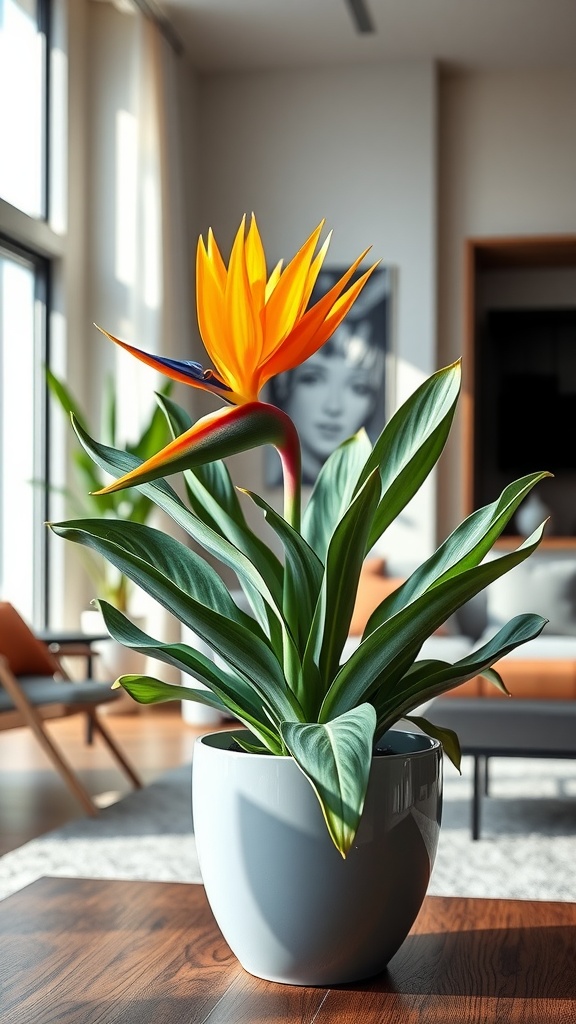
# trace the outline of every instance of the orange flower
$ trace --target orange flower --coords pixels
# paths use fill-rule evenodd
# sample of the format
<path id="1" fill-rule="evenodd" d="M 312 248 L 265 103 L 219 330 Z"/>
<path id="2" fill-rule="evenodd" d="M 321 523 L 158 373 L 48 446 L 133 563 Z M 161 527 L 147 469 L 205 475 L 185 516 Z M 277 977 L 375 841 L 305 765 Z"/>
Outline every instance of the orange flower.
<path id="1" fill-rule="evenodd" d="M 341 323 L 377 264 L 373 265 L 352 284 L 348 284 L 368 250 L 360 255 L 332 288 L 309 309 L 309 301 L 328 248 L 329 237 L 315 256 L 323 222 L 318 226 L 284 270 L 280 262 L 267 278 L 265 254 L 254 215 L 246 234 L 244 217 L 232 247 L 227 269 L 210 229 L 206 246 L 200 237 L 197 253 L 197 304 L 200 333 L 215 368 L 205 370 L 200 363 L 150 355 L 104 332 L 112 340 L 150 366 L 172 378 L 218 395 L 234 408 L 224 409 L 205 417 L 147 461 L 97 493 L 105 494 L 201 463 L 211 461 L 266 443 L 274 444 L 280 452 L 288 485 L 287 502 L 295 510 L 300 462 L 298 438 L 292 421 L 277 408 L 259 401 L 259 392 L 270 378 L 303 362 L 317 351 Z"/>
<path id="2" fill-rule="evenodd" d="M 201 336 L 214 368 L 205 370 L 199 362 L 171 359 L 146 353 L 104 332 L 112 340 L 144 362 L 170 377 L 218 395 L 230 404 L 239 405 L 257 400 L 261 390 L 270 378 L 305 361 L 321 347 L 343 320 L 377 264 L 371 267 L 348 288 L 349 283 L 368 250 L 361 254 L 330 291 L 309 309 L 308 304 L 329 245 L 330 235 L 315 256 L 323 222 L 319 225 L 285 268 L 279 262 L 268 278 L 264 250 L 256 222 L 254 215 L 247 233 L 244 217 L 233 242 L 228 268 L 224 262 L 210 228 L 207 243 L 200 237 L 197 250 L 196 284 L 198 320 Z"/>

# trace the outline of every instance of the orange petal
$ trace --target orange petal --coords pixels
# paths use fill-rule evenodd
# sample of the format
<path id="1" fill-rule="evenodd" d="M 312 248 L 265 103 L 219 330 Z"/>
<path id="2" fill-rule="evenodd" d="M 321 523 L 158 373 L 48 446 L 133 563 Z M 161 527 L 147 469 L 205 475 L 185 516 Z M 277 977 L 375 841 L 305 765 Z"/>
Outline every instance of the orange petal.
<path id="1" fill-rule="evenodd" d="M 310 236 L 282 273 L 266 305 L 265 328 L 265 358 L 269 355 L 288 334 L 292 329 L 298 318 L 314 252 L 324 224 L 323 220 Z"/>
<path id="2" fill-rule="evenodd" d="M 209 228 L 208 235 L 207 256 L 213 268 L 214 276 L 220 285 L 223 293 L 225 289 L 227 273 L 226 267 L 223 260 L 211 228 Z"/>
<path id="3" fill-rule="evenodd" d="M 323 297 L 311 307 L 296 325 L 288 337 L 279 344 L 260 368 L 259 384 L 260 388 L 272 377 L 301 363 L 321 347 L 336 327 L 331 328 L 330 332 L 325 332 L 322 328 L 335 303 L 369 250 L 367 249 L 354 262 L 351 266 Z M 368 273 L 375 269 L 376 263 Z M 362 284 L 357 293 L 361 290 Z"/>
<path id="4" fill-rule="evenodd" d="M 301 307 L 299 313 L 299 319 L 305 314 L 312 292 L 325 258 L 332 236 L 331 231 L 318 253 L 312 262 L 302 297 Z"/>
<path id="5" fill-rule="evenodd" d="M 251 224 L 247 235 L 245 248 L 246 266 L 252 297 L 252 305 L 255 321 L 257 318 L 258 326 L 256 333 L 258 348 L 256 354 L 256 362 L 260 361 L 262 353 L 264 322 L 263 314 L 264 310 L 267 283 L 266 279 L 267 275 L 266 260 L 264 250 L 254 214 L 252 214 Z"/>
<path id="6" fill-rule="evenodd" d="M 260 352 L 261 327 L 259 317 L 255 318 L 252 303 L 252 296 L 245 258 L 245 218 L 243 218 L 233 244 L 229 264 L 225 298 L 226 302 L 227 334 L 228 350 L 226 356 L 227 362 L 236 378 L 246 382 L 242 389 L 245 395 L 251 394 L 251 380 Z"/>
<path id="7" fill-rule="evenodd" d="M 278 262 L 270 275 L 266 286 L 265 301 L 268 302 L 271 295 L 277 285 L 281 275 L 283 265 L 283 261 L 281 258 Z"/>
<path id="8" fill-rule="evenodd" d="M 224 298 L 213 262 L 209 259 L 204 245 L 199 243 L 197 250 L 196 277 L 197 314 L 200 333 L 205 347 L 215 368 L 224 381 L 232 386 L 232 382 L 227 350 L 227 324 L 224 305 Z"/>

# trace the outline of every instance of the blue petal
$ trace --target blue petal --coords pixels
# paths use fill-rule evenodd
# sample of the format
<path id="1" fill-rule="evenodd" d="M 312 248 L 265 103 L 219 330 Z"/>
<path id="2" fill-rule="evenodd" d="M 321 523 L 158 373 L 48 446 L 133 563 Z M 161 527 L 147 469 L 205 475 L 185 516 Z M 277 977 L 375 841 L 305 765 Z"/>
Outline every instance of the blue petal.
<path id="1" fill-rule="evenodd" d="M 225 391 L 230 391 L 231 388 L 218 379 L 211 369 L 205 370 L 199 362 L 191 360 L 178 360 L 160 356 L 153 356 L 156 362 L 181 373 L 186 376 L 198 381 L 208 381 L 214 386 L 220 388 Z"/>

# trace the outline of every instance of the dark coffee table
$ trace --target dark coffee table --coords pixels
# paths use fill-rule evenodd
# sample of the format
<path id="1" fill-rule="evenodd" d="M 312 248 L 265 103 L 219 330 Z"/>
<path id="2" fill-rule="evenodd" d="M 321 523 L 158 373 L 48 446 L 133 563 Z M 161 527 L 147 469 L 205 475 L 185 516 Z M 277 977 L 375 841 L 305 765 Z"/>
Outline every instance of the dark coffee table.
<path id="1" fill-rule="evenodd" d="M 244 972 L 220 935 L 200 885 L 47 878 L 38 881 L 0 903 L 0 1024 L 243 1024 L 452 1024 L 502 1022 L 509 1024 L 549 1024 L 576 1021 L 576 972 L 573 965 L 576 936 L 576 904 L 428 897 L 413 930 L 385 972 L 371 980 L 334 988 L 299 988 L 263 982 Z"/>
<path id="2" fill-rule="evenodd" d="M 488 759 L 492 757 L 507 757 L 565 759 L 576 759 L 576 700 L 534 700 L 499 697 L 491 698 L 470 698 L 440 697 L 426 710 L 426 717 L 435 724 L 453 729 L 457 733 L 463 755 L 471 755 L 474 760 L 474 775 L 471 817 L 472 839 L 477 840 L 480 836 L 481 795 L 488 789 Z"/>

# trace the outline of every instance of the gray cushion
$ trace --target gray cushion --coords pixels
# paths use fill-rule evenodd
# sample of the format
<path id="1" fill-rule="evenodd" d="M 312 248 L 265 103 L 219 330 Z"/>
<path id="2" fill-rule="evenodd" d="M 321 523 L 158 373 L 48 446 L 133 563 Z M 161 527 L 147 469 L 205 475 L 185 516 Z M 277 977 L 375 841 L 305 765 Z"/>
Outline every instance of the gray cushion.
<path id="1" fill-rule="evenodd" d="M 576 559 L 547 558 L 531 557 L 490 585 L 487 590 L 487 614 L 489 627 L 499 627 L 516 615 L 528 612 L 539 614 L 550 620 L 544 631 L 548 634 L 576 636 Z"/>
<path id="2" fill-rule="evenodd" d="M 54 680 L 48 677 L 42 677 L 20 676 L 18 682 L 32 704 L 36 706 L 65 703 L 70 704 L 80 704 L 84 703 L 91 706 L 116 700 L 121 694 L 121 690 L 112 690 L 109 684 L 91 680 L 74 683 Z M 15 709 L 14 703 L 8 693 L 0 685 L 0 712 Z"/>

